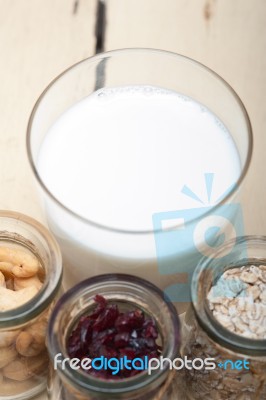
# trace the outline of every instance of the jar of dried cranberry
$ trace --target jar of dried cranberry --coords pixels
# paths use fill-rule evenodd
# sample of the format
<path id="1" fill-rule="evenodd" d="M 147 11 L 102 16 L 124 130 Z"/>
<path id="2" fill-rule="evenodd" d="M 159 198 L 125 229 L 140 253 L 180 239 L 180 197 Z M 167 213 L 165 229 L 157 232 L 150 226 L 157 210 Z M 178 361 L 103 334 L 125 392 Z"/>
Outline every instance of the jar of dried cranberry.
<path id="1" fill-rule="evenodd" d="M 170 368 L 171 362 L 179 355 L 180 335 L 180 326 L 178 316 L 173 305 L 165 299 L 162 291 L 145 280 L 128 275 L 118 274 L 107 274 L 85 280 L 65 293 L 56 306 L 51 316 L 48 331 L 48 347 L 51 360 L 51 378 L 48 386 L 49 400 L 82 400 L 115 399 L 140 400 L 144 399 L 163 400 L 177 399 L 178 383 L 178 375 L 175 370 Z M 168 359 L 163 363 L 159 364 L 162 357 Z M 147 370 L 151 361 L 152 371 Z"/>

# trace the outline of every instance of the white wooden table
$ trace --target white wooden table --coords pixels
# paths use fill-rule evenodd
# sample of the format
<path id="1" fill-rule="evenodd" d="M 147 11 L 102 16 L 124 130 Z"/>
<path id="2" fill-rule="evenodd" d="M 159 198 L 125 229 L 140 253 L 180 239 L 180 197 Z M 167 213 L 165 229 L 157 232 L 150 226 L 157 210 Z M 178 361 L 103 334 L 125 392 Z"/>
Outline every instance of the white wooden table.
<path id="1" fill-rule="evenodd" d="M 127 47 L 151 47 L 174 51 L 196 59 L 213 69 L 232 85 L 242 99 L 249 113 L 254 133 L 255 144 L 252 163 L 243 192 L 243 204 L 246 234 L 266 234 L 266 187 L 265 183 L 266 115 L 266 0 L 106 0 L 107 20 L 104 50 Z M 35 190 L 35 183 L 27 159 L 25 145 L 25 135 L 28 118 L 35 101 L 46 85 L 58 74 L 73 63 L 94 54 L 95 50 L 95 31 L 97 0 L 0 0 L 0 189 L 0 208 L 23 212 L 43 222 L 44 220 Z"/>

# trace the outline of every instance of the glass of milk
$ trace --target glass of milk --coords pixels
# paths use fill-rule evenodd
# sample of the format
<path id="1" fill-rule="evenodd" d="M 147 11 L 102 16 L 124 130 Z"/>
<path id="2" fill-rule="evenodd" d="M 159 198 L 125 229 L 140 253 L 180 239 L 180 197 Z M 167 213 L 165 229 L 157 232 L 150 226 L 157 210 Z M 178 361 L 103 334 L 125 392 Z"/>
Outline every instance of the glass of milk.
<path id="1" fill-rule="evenodd" d="M 35 105 L 28 125 L 27 142 L 29 160 L 39 186 L 48 224 L 60 244 L 64 259 L 64 284 L 67 289 L 85 278 L 104 273 L 124 272 L 143 277 L 165 290 L 170 287 L 183 290 L 182 299 L 178 296 L 178 302 L 185 303 L 188 299 L 190 277 L 199 259 L 205 253 L 198 250 L 204 245 L 204 222 L 214 213 L 218 214 L 225 204 L 231 204 L 247 172 L 250 163 L 252 144 L 251 128 L 248 116 L 240 99 L 229 85 L 215 73 L 204 66 L 186 57 L 163 51 L 149 49 L 128 49 L 103 53 L 74 65 L 54 80 L 42 94 Z M 224 234 L 228 226 L 234 226 L 234 210 L 226 217 L 233 223 L 218 225 Z M 182 235 L 175 243 L 168 234 L 173 230 Z M 172 211 L 177 211 L 175 219 L 168 217 Z"/>

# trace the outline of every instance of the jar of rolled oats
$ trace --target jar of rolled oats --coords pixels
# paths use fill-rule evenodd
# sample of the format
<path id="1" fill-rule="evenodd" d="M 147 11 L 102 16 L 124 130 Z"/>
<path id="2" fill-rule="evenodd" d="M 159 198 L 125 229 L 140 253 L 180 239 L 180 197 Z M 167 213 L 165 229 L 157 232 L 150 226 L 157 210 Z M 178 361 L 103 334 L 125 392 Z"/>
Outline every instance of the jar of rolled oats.
<path id="1" fill-rule="evenodd" d="M 185 383 L 187 396 L 191 399 L 201 399 L 208 398 L 218 400 L 261 400 L 266 399 L 266 237 L 246 236 L 227 242 L 210 258 L 202 260 L 194 272 L 191 287 L 192 305 L 185 315 L 183 334 L 184 339 L 181 351 L 182 356 L 191 359 L 199 359 L 204 361 L 197 362 L 202 368 L 185 369 Z"/>

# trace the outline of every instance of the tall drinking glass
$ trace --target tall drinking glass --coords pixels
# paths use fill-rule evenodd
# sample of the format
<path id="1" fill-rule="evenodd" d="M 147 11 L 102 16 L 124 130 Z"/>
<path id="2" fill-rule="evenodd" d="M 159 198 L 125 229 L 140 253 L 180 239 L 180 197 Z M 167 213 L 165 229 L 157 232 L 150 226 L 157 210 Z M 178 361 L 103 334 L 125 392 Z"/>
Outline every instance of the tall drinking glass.
<path id="1" fill-rule="evenodd" d="M 85 278 L 105 273 L 128 273 L 147 279 L 167 292 L 172 301 L 185 304 L 189 299 L 189 279 L 200 257 L 210 255 L 215 242 L 216 249 L 222 239 L 242 232 L 235 221 L 241 217 L 239 209 L 233 202 L 249 168 L 252 148 L 252 136 L 249 118 L 239 97 L 223 79 L 206 67 L 186 57 L 165 51 L 146 49 L 124 49 L 96 55 L 73 66 L 57 77 L 43 92 L 34 107 L 28 124 L 27 141 L 28 158 L 38 184 L 49 227 L 60 244 L 64 260 L 64 284 L 67 289 Z M 46 166 L 50 171 L 50 181 L 46 176 Z"/>

